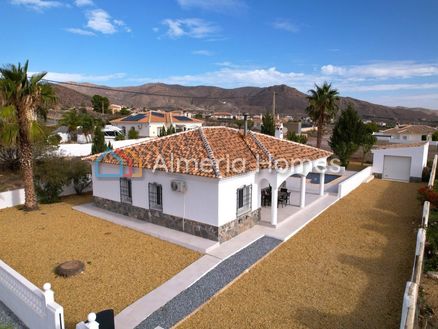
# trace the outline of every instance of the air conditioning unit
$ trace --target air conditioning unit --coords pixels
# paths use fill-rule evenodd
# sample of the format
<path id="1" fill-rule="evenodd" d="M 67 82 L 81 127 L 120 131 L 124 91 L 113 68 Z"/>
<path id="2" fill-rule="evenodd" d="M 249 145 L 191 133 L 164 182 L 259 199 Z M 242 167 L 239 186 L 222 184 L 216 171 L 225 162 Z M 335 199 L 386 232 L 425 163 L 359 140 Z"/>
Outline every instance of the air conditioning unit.
<path id="1" fill-rule="evenodd" d="M 179 192 L 180 192 L 184 193 L 187 189 L 186 182 L 184 181 L 178 180 L 174 180 L 172 181 L 171 182 L 171 187 L 172 191 Z"/>

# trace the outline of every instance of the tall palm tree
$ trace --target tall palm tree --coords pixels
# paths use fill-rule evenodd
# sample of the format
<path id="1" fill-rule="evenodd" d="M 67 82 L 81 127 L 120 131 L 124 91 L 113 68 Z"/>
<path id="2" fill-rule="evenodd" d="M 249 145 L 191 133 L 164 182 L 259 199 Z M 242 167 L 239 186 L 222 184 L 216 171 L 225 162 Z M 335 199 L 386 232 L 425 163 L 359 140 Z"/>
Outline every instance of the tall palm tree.
<path id="1" fill-rule="evenodd" d="M 18 147 L 19 160 L 25 191 L 25 200 L 24 209 L 30 211 L 38 208 L 37 200 L 35 192 L 33 176 L 33 168 L 32 131 L 37 130 L 36 118 L 37 112 L 46 107 L 56 100 L 53 91 L 49 85 L 43 83 L 42 80 L 46 74 L 45 72 L 28 76 L 28 60 L 24 65 L 18 64 L 18 66 L 10 64 L 0 68 L 0 111 L 2 112 L 0 124 L 2 142 L 13 145 L 17 143 Z"/>
<path id="2" fill-rule="evenodd" d="M 331 84 L 325 81 L 321 87 L 315 84 L 315 88 L 308 91 L 309 95 L 307 97 L 309 104 L 306 110 L 309 116 L 317 125 L 317 147 L 320 148 L 323 134 L 323 130 L 326 123 L 328 121 L 335 117 L 338 110 L 339 93 L 337 89 L 332 88 Z"/>

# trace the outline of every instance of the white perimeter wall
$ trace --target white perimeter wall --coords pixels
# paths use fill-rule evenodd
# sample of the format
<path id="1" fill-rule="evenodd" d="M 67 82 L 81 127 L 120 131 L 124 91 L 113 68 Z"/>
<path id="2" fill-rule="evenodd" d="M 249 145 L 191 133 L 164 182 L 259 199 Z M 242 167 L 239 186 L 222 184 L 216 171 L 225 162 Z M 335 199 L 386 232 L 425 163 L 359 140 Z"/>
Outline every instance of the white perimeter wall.
<path id="1" fill-rule="evenodd" d="M 148 183 L 157 183 L 162 185 L 163 197 L 163 213 L 197 221 L 211 225 L 218 226 L 219 219 L 218 192 L 218 186 L 219 180 L 189 175 L 175 174 L 157 171 L 154 173 L 149 170 L 143 170 L 143 177 L 132 177 L 132 205 L 147 209 L 149 208 L 148 189 Z M 120 202 L 120 181 L 118 177 L 110 178 L 96 177 L 95 172 L 95 166 L 93 163 L 93 195 L 115 201 Z M 184 193 L 172 191 L 170 185 L 172 180 L 182 180 L 186 182 L 187 187 L 187 191 Z M 119 167 L 114 165 L 104 164 L 100 164 L 99 173 L 110 174 L 115 174 L 119 173 Z"/>
<path id="2" fill-rule="evenodd" d="M 383 174 L 384 156 L 398 156 L 411 157 L 411 166 L 410 177 L 422 177 L 422 169 L 427 165 L 428 150 L 429 144 L 427 143 L 422 146 L 416 147 L 378 149 L 372 150 L 373 156 L 373 164 L 372 169 L 373 173 Z"/>
<path id="3" fill-rule="evenodd" d="M 363 183 L 367 181 L 370 177 L 372 174 L 372 167 L 366 167 L 366 168 L 351 176 L 347 179 L 342 182 L 338 185 L 338 198 L 340 199 L 346 196 L 347 195 Z"/>

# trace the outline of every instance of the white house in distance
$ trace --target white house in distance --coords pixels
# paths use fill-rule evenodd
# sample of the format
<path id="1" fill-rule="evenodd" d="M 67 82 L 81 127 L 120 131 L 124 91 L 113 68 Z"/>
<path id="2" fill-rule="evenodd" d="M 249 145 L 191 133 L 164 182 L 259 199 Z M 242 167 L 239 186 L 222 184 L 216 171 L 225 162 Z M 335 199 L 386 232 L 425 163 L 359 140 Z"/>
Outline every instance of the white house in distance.
<path id="1" fill-rule="evenodd" d="M 387 141 L 391 143 L 410 143 L 424 141 L 432 141 L 432 135 L 436 130 L 435 128 L 425 125 L 399 125 L 399 126 L 381 131 L 375 134 L 376 138 L 381 141 Z"/>
<path id="2" fill-rule="evenodd" d="M 132 128 L 139 132 L 139 137 L 155 137 L 159 136 L 160 129 L 164 126 L 168 129 L 172 125 L 178 133 L 179 132 L 194 129 L 202 126 L 203 122 L 199 120 L 180 114 L 170 112 L 154 111 L 147 111 L 149 112 L 133 114 L 119 119 L 111 121 L 111 124 L 120 128 L 126 133 Z"/>
<path id="3" fill-rule="evenodd" d="M 423 168 L 427 165 L 429 142 L 423 142 L 391 144 L 381 145 L 372 150 L 373 156 L 373 166 L 372 170 L 375 176 L 381 178 L 385 179 L 409 182 L 410 181 L 421 181 Z"/>
<path id="4" fill-rule="evenodd" d="M 270 220 L 272 225 L 277 225 L 277 210 L 279 195 L 284 192 L 279 187 L 292 175 L 300 175 L 300 207 L 306 207 L 306 177 L 309 172 L 319 169 L 320 181 L 319 194 L 324 195 L 324 177 L 327 158 L 331 153 L 323 150 L 250 131 L 247 132 L 225 127 L 203 127 L 155 139 L 118 149 L 112 152 L 94 155 L 84 159 L 92 162 L 93 194 L 96 206 L 125 215 L 212 240 L 222 242 L 228 240 L 256 224 L 261 220 L 262 195 L 269 189 L 270 193 Z"/>

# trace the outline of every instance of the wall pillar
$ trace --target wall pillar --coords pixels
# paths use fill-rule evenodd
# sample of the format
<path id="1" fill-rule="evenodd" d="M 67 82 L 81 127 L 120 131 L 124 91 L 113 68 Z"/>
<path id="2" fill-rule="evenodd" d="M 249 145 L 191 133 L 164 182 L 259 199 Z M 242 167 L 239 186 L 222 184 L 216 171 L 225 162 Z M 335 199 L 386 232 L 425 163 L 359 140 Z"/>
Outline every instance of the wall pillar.
<path id="1" fill-rule="evenodd" d="M 271 189 L 271 224 L 273 225 L 277 225 L 277 213 L 278 195 L 278 189 L 273 187 Z"/>
<path id="2" fill-rule="evenodd" d="M 320 182 L 319 191 L 319 195 L 322 196 L 324 195 L 325 181 L 325 170 L 322 170 L 320 173 Z"/>
<path id="3" fill-rule="evenodd" d="M 305 207 L 305 203 L 306 185 L 306 175 L 301 175 L 300 193 L 300 208 L 304 208 Z"/>

